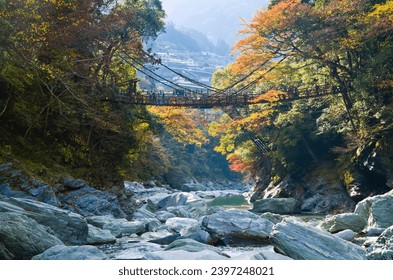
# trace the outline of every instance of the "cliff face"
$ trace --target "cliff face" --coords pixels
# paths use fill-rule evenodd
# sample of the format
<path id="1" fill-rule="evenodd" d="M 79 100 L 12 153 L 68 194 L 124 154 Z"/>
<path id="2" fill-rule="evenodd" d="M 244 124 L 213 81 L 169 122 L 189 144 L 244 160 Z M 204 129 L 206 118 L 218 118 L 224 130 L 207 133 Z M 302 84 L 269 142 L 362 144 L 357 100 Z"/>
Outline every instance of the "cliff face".
<path id="1" fill-rule="evenodd" d="M 382 139 L 380 140 L 371 142 L 350 153 L 340 156 L 338 162 L 328 161 L 317 163 L 313 162 L 309 162 L 309 166 L 302 173 L 289 175 L 282 180 L 269 182 L 261 180 L 258 181 L 252 196 L 252 201 L 269 198 L 295 198 L 300 206 L 303 212 L 320 213 L 335 213 L 352 211 L 356 203 L 368 197 L 386 193 L 393 189 L 392 180 L 393 154 L 391 148 L 391 139 Z"/>

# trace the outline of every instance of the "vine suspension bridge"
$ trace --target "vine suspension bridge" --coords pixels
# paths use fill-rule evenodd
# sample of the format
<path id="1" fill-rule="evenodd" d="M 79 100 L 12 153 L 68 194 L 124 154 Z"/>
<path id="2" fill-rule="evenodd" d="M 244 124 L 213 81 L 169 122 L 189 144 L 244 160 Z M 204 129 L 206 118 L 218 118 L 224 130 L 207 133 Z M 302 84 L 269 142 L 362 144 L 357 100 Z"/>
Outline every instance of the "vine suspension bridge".
<path id="1" fill-rule="evenodd" d="M 206 109 L 215 107 L 240 106 L 244 106 L 258 104 L 284 102 L 289 102 L 297 100 L 317 98 L 330 95 L 346 94 L 348 88 L 330 85 L 320 85 L 319 84 L 284 87 L 274 90 L 274 97 L 270 93 L 273 91 L 268 91 L 256 93 L 249 90 L 251 86 L 256 84 L 264 75 L 274 68 L 269 69 L 262 75 L 237 91 L 232 88 L 253 74 L 256 69 L 248 75 L 225 89 L 218 89 L 195 80 L 161 63 L 159 59 L 155 59 L 155 63 L 157 63 L 195 85 L 199 89 L 192 89 L 181 86 L 159 75 L 140 62 L 129 56 L 123 60 L 151 79 L 172 90 L 142 90 L 138 89 L 138 79 L 133 79 L 121 84 L 126 89 L 120 90 L 117 88 L 112 90 L 112 94 L 104 98 L 105 101 L 112 101 L 134 105 L 141 105 L 183 107 Z"/>

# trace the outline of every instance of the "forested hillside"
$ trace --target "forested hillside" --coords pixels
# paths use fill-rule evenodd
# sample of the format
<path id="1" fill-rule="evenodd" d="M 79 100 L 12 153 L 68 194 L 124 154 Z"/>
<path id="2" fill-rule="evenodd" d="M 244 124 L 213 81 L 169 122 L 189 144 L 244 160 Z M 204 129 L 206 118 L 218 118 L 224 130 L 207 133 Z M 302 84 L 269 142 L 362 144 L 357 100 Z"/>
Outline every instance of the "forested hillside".
<path id="1" fill-rule="evenodd" d="M 107 0 L 103 1 L 82 0 L 74 1 L 53 0 L 13 1 L 0 0 L 0 81 L 1 85 L 0 106 L 0 158 L 2 162 L 13 162 L 15 166 L 47 182 L 56 182 L 59 177 L 68 176 L 84 179 L 99 187 L 123 186 L 123 179 L 138 180 L 149 180 L 162 177 L 175 168 L 189 176 L 194 176 L 190 169 L 199 168 L 197 173 L 206 175 L 206 164 L 211 156 L 201 149 L 187 153 L 189 148 L 177 143 L 163 131 L 156 117 L 151 115 L 145 108 L 126 105 L 115 102 L 103 101 L 104 97 L 111 96 L 119 90 L 127 88 L 129 80 L 136 78 L 136 69 L 129 58 L 143 62 L 147 59 L 143 50 L 145 42 L 153 40 L 164 31 L 164 13 L 160 0 L 126 1 Z M 182 166 L 174 155 L 178 153 L 186 157 L 196 157 L 196 161 L 184 160 Z M 230 171 L 220 163 L 224 173 Z"/>
<path id="2" fill-rule="evenodd" d="M 210 134 L 220 137 L 220 144 L 216 149 L 227 156 L 233 170 L 250 174 L 259 180 L 259 187 L 262 192 L 270 183 L 277 185 L 288 177 L 303 183 L 311 177 L 329 177 L 333 180 L 342 180 L 352 198 L 359 199 L 371 194 L 382 193 L 393 187 L 392 135 L 393 37 L 393 1 L 347 0 L 318 0 L 314 1 L 284 0 L 271 2 L 267 10 L 259 10 L 253 19 L 242 31 L 246 37 L 236 43 L 235 50 L 238 55 L 236 61 L 225 69 L 215 72 L 214 85 L 223 88 L 235 85 L 238 90 L 247 90 L 266 93 L 264 98 L 275 100 L 292 89 L 317 91 L 327 87 L 333 93 L 336 88 L 344 89 L 342 94 L 321 98 L 297 101 L 292 103 L 281 103 L 252 106 L 249 111 L 239 110 L 243 117 L 233 119 L 226 116 L 210 125 Z M 266 148 L 264 152 L 258 151 L 248 136 L 260 137 Z"/>

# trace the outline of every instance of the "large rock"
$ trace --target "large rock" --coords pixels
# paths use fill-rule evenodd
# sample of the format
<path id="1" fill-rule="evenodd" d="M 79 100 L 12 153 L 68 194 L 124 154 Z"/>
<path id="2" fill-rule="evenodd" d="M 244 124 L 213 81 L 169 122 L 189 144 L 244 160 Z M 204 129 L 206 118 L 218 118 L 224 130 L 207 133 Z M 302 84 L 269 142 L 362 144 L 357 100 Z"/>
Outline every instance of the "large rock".
<path id="1" fill-rule="evenodd" d="M 198 201 L 200 202 L 195 202 L 191 204 L 187 204 L 183 206 L 171 207 L 166 208 L 166 211 L 172 214 L 176 217 L 187 218 L 199 219 L 199 218 L 208 214 L 209 213 L 209 209 L 207 205 L 204 201 Z"/>
<path id="2" fill-rule="evenodd" d="M 276 214 L 268 212 L 265 213 L 261 214 L 260 217 L 268 220 L 274 224 L 276 224 L 282 221 L 282 220 L 286 217 L 279 214 Z"/>
<path id="3" fill-rule="evenodd" d="M 80 245 L 85 244 L 88 233 L 88 227 L 86 222 L 82 216 L 47 204 L 32 200 L 15 198 L 11 198 L 7 200 L 0 201 L 0 211 L 15 212 L 25 215 L 39 223 L 52 229 L 56 236 L 67 245 Z M 13 207 L 14 206 L 19 207 L 17 208 Z"/>
<path id="4" fill-rule="evenodd" d="M 234 257 L 230 259 L 234 260 L 293 260 L 293 259 L 288 257 L 281 254 L 275 253 L 274 251 L 264 250 L 263 251 L 257 252 L 250 252 L 244 253 Z"/>
<path id="5" fill-rule="evenodd" d="M 149 252 L 162 251 L 162 250 L 161 246 L 157 244 L 153 244 L 149 242 L 137 242 L 139 243 L 133 243 L 128 245 L 131 246 L 131 247 L 121 251 L 116 254 L 114 258 L 118 260 L 141 260 L 145 255 L 145 254 Z"/>
<path id="6" fill-rule="evenodd" d="M 228 259 L 228 258 L 224 256 L 213 251 L 208 250 L 204 250 L 197 252 L 190 252 L 183 250 L 175 250 L 171 251 L 161 251 L 146 253 L 144 257 L 143 256 L 143 260 L 223 260 Z"/>
<path id="7" fill-rule="evenodd" d="M 104 216 L 93 216 L 87 218 L 88 223 L 97 227 L 106 230 L 110 230 L 111 234 L 118 238 L 124 236 L 145 232 L 146 228 L 146 224 L 141 221 L 128 221 L 125 219 L 116 219 L 111 216 L 108 215 Z"/>
<path id="8" fill-rule="evenodd" d="M 166 229 L 161 229 L 155 232 L 149 232 L 143 233 L 140 237 L 140 239 L 148 241 L 155 240 L 167 237 L 172 235 L 173 234 Z M 172 242 L 167 243 L 168 244 Z"/>
<path id="9" fill-rule="evenodd" d="M 60 239 L 50 233 L 49 229 L 39 224 L 35 221 L 23 215 L 17 213 L 1 212 L 0 215 L 0 259 L 30 259 L 34 256 L 43 252 L 53 246 L 63 244 Z"/>
<path id="10" fill-rule="evenodd" d="M 86 242 L 86 244 L 93 245 L 105 244 L 110 243 L 115 243 L 116 241 L 116 237 L 112 235 L 112 234 L 109 230 L 105 230 L 101 229 L 89 224 L 88 226 L 89 230 L 88 235 Z"/>
<path id="11" fill-rule="evenodd" d="M 59 200 L 58 200 L 52 187 L 45 184 L 38 180 L 31 179 L 25 174 L 22 171 L 13 169 L 12 165 L 11 163 L 8 163 L 0 165 L 0 198 L 7 198 L 11 197 L 16 198 L 22 198 L 35 200 L 56 206 L 60 206 L 61 204 Z"/>
<path id="12" fill-rule="evenodd" d="M 272 184 L 272 183 L 264 190 L 263 195 L 263 199 L 270 198 L 293 198 L 300 204 L 302 203 L 304 190 L 300 184 L 291 178 L 286 178 L 278 184 L 276 185 Z"/>
<path id="13" fill-rule="evenodd" d="M 182 236 L 178 233 L 175 234 L 169 235 L 155 239 L 149 241 L 152 243 L 153 243 L 161 245 L 168 245 L 175 241 L 176 240 Z"/>
<path id="14" fill-rule="evenodd" d="M 393 260 L 393 226 L 391 226 L 383 232 L 381 236 L 367 249 L 367 259 L 378 260 Z"/>
<path id="15" fill-rule="evenodd" d="M 158 201 L 157 205 L 159 209 L 165 210 L 167 207 L 174 206 L 180 206 L 184 205 L 187 201 L 188 199 L 188 195 L 185 193 L 175 193 L 170 195 L 169 195 L 159 201 Z"/>
<path id="16" fill-rule="evenodd" d="M 357 235 L 358 234 L 353 231 L 349 229 L 345 230 L 339 232 L 333 235 L 335 235 L 335 236 L 345 240 L 348 241 L 353 241 Z"/>
<path id="17" fill-rule="evenodd" d="M 332 233 L 336 233 L 337 232 L 349 229 L 355 232 L 361 232 L 365 227 L 367 223 L 366 219 L 356 214 L 350 213 L 346 213 L 344 214 L 340 214 L 326 217 L 324 221 L 322 223 L 320 227 Z"/>
<path id="18" fill-rule="evenodd" d="M 319 213 L 323 214 L 327 213 L 334 214 L 349 212 L 353 211 L 355 207 L 355 203 L 348 194 L 338 175 L 334 167 L 323 165 L 306 175 L 302 181 L 304 181 L 303 188 L 305 191 L 301 208 L 301 212 L 309 212 L 314 214 Z"/>
<path id="19" fill-rule="evenodd" d="M 141 233 L 145 231 L 145 225 L 144 223 L 140 221 L 136 221 L 130 222 L 126 220 L 121 219 L 120 221 L 115 221 L 106 223 L 103 227 L 103 229 L 106 229 L 110 231 L 114 236 L 120 238 L 118 237 L 126 236 L 134 234 Z"/>
<path id="20" fill-rule="evenodd" d="M 34 181 L 32 185 L 36 188 L 31 188 L 27 191 L 29 195 L 30 195 L 39 201 L 58 207 L 60 207 L 61 203 L 56 196 L 54 190 L 49 186 L 42 183 L 38 181 Z"/>
<path id="21" fill-rule="evenodd" d="M 343 170 L 342 179 L 347 188 L 349 194 L 355 201 L 359 201 L 368 197 L 388 192 L 390 189 L 388 186 L 389 174 L 392 169 L 392 158 L 393 154 L 390 150 L 391 140 L 387 139 L 379 142 L 372 141 L 357 149 L 352 165 Z"/>
<path id="22" fill-rule="evenodd" d="M 13 254 L 0 242 L 0 260 L 11 260 L 15 258 L 15 255 Z"/>
<path id="23" fill-rule="evenodd" d="M 100 191 L 89 186 L 85 186 L 81 188 L 67 193 L 62 197 L 62 201 L 65 205 L 64 208 L 84 216 L 101 215 L 112 215 L 115 217 L 119 217 L 121 218 L 126 216 L 120 207 L 119 202 L 116 196 L 107 192 Z"/>
<path id="24" fill-rule="evenodd" d="M 148 219 L 141 219 L 140 221 L 145 224 L 145 230 L 149 232 L 154 232 L 161 228 L 162 227 L 162 223 L 157 219 L 155 218 L 152 218 Z"/>
<path id="25" fill-rule="evenodd" d="M 180 239 L 191 239 L 201 243 L 207 244 L 211 241 L 211 237 L 209 233 L 203 230 L 200 229 L 196 231 L 188 234 L 183 235 Z"/>
<path id="26" fill-rule="evenodd" d="M 33 257 L 33 260 L 102 260 L 107 259 L 107 256 L 101 251 L 95 247 L 87 245 L 83 246 L 70 246 L 58 245 L 53 247 L 52 247 L 41 254 Z"/>
<path id="27" fill-rule="evenodd" d="M 155 193 L 155 194 L 150 196 L 146 199 L 147 203 L 147 209 L 151 211 L 155 212 L 161 209 L 160 208 L 158 205 L 159 202 L 164 199 L 168 197 L 169 195 L 166 193 Z"/>
<path id="28" fill-rule="evenodd" d="M 172 213 L 165 211 L 157 211 L 155 214 L 158 220 L 161 222 L 165 223 L 168 219 L 176 217 L 176 215 Z"/>
<path id="29" fill-rule="evenodd" d="M 327 232 L 317 229 L 306 224 L 294 221 L 285 220 L 275 225 L 271 235 L 271 240 L 276 249 L 277 250 L 287 256 L 297 260 L 361 260 L 365 259 L 365 252 L 363 248 L 348 242 Z"/>
<path id="30" fill-rule="evenodd" d="M 65 179 L 63 183 L 66 188 L 75 189 L 79 189 L 89 185 L 83 180 L 79 179 Z"/>
<path id="31" fill-rule="evenodd" d="M 174 215 L 174 217 L 183 218 L 192 218 L 191 214 L 185 206 L 178 206 L 174 207 L 170 207 L 166 208 L 166 211 Z"/>
<path id="32" fill-rule="evenodd" d="M 358 215 L 363 219 L 367 221 L 367 230 L 374 228 L 387 228 L 393 225 L 393 193 L 390 192 L 385 194 L 367 198 L 358 203 L 354 212 L 354 213 Z"/>
<path id="33" fill-rule="evenodd" d="M 148 219 L 152 218 L 156 218 L 156 215 L 148 209 L 146 205 L 143 205 L 143 206 L 135 211 L 134 214 L 133 218 L 136 220 Z"/>
<path id="34" fill-rule="evenodd" d="M 174 217 L 176 218 L 171 218 L 167 220 L 165 224 L 167 227 L 175 232 L 179 233 L 182 229 L 190 227 L 192 227 L 199 224 L 198 220 L 189 218 L 182 218 Z"/>
<path id="35" fill-rule="evenodd" d="M 164 196 L 171 192 L 168 189 L 164 188 L 155 187 L 151 188 L 145 188 L 141 183 L 135 182 L 129 182 L 125 181 L 124 183 L 125 189 L 125 194 L 129 196 L 132 195 L 133 197 L 134 198 L 143 202 L 147 202 L 148 199 L 158 194 L 162 194 Z"/>
<path id="36" fill-rule="evenodd" d="M 258 200 L 254 202 L 253 209 L 250 211 L 258 213 L 264 213 L 268 212 L 278 214 L 293 214 L 300 213 L 300 206 L 297 200 L 293 198 L 268 198 L 266 199 Z"/>
<path id="37" fill-rule="evenodd" d="M 91 216 L 86 218 L 87 222 L 92 225 L 94 226 L 102 229 L 104 226 L 106 224 L 113 221 L 114 221 L 118 220 L 116 219 L 111 215 L 105 215 L 101 216 Z M 120 220 L 125 221 L 125 219 L 122 219 Z"/>
<path id="38" fill-rule="evenodd" d="M 200 191 L 204 191 L 208 189 L 208 187 L 201 183 L 197 183 L 193 182 L 191 183 L 186 183 L 178 187 L 178 189 L 184 192 Z"/>
<path id="39" fill-rule="evenodd" d="M 273 223 L 254 214 L 247 211 L 235 210 L 225 210 L 204 218 L 202 222 L 202 229 L 206 230 L 216 242 L 234 246 L 238 245 L 253 243 L 259 244 L 267 241 L 273 226 Z"/>
<path id="40" fill-rule="evenodd" d="M 204 244 L 201 243 L 191 239 L 179 239 L 169 244 L 165 249 L 165 251 L 183 250 L 189 252 L 199 252 L 205 250 L 213 251 L 219 254 L 222 254 L 219 249 L 216 248 L 210 245 Z"/>

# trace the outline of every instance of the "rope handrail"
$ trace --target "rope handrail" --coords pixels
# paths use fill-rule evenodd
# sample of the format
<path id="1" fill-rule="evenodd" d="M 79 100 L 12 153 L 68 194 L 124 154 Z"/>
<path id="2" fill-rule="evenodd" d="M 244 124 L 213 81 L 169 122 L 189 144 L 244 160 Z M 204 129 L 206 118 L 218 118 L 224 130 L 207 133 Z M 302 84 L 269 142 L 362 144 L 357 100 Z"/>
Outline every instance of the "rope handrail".
<path id="1" fill-rule="evenodd" d="M 241 106 L 257 104 L 287 102 L 298 100 L 315 98 L 342 93 L 346 90 L 336 86 L 327 85 L 323 86 L 318 85 L 314 85 L 311 89 L 303 86 L 299 87 L 290 87 L 286 89 L 280 89 L 278 94 L 273 97 L 269 96 L 264 97 L 262 96 L 268 92 L 254 93 L 238 92 L 234 94 L 228 91 L 221 94 L 214 92 L 210 92 L 206 90 L 199 90 L 175 89 L 172 91 L 141 90 L 133 92 L 129 90 L 121 91 L 113 95 L 105 97 L 104 100 L 113 101 L 136 105 L 167 106 L 176 106 L 202 108 L 208 108 L 229 106 L 234 105 Z"/>

